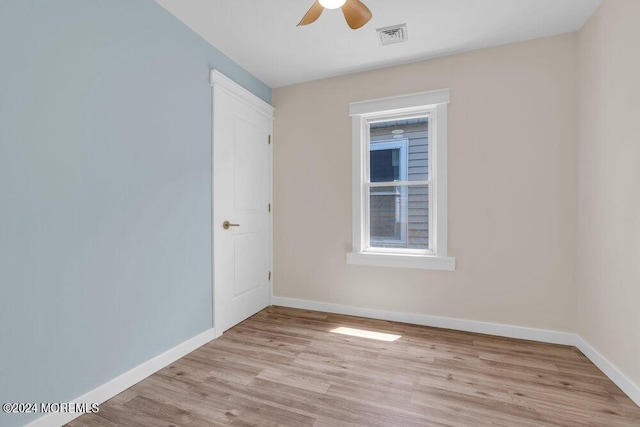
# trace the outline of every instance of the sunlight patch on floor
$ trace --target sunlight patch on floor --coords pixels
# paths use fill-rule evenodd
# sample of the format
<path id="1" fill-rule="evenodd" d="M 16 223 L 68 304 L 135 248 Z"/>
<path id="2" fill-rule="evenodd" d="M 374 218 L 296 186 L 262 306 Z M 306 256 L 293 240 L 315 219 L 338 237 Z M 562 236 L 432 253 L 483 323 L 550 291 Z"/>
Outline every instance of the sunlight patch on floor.
<path id="1" fill-rule="evenodd" d="M 339 334 L 365 338 L 391 342 L 395 341 L 401 337 L 400 335 L 396 335 L 365 330 L 361 329 L 357 329 L 345 327 L 339 327 L 330 331 L 330 332 Z"/>

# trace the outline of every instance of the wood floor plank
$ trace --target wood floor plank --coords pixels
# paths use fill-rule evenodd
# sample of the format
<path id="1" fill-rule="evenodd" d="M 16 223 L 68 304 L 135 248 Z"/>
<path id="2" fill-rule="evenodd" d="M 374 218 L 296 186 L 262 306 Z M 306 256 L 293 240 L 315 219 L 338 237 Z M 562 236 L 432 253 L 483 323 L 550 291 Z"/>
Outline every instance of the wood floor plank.
<path id="1" fill-rule="evenodd" d="M 309 376 L 301 375 L 298 373 L 288 373 L 287 370 L 276 370 L 269 368 L 267 368 L 260 373 L 256 378 L 277 383 L 310 391 L 321 393 L 326 393 L 331 384 L 331 383 L 313 378 Z"/>
<path id="2" fill-rule="evenodd" d="M 414 426 L 457 427 L 485 426 L 490 427 L 625 427 L 640 426 L 640 409 L 575 347 L 564 346 L 290 308 L 269 307 L 226 332 L 222 337 L 207 344 L 101 405 L 99 413 L 83 415 L 68 426 L 172 426 L 176 427 L 223 426 L 409 427 Z M 395 341 L 390 342 L 333 333 L 338 326 L 401 336 Z"/>

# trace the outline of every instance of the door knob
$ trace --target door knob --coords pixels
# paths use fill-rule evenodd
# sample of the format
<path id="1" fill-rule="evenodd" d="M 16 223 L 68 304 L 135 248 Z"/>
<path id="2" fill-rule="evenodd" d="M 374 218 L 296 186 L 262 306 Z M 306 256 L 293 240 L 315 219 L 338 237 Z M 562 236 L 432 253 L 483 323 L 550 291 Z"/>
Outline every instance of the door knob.
<path id="1" fill-rule="evenodd" d="M 241 225 L 239 224 L 235 224 L 231 223 L 228 221 L 224 221 L 223 224 L 223 228 L 225 229 L 229 229 L 231 227 L 238 227 Z"/>

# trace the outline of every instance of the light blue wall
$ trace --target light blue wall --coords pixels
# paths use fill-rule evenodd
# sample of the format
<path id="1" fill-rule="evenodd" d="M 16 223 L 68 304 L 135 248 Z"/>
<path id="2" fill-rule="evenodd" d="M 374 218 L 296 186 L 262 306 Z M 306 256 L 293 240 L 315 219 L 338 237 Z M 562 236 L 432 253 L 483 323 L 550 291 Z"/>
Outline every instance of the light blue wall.
<path id="1" fill-rule="evenodd" d="M 220 53 L 151 0 L 0 0 L 0 402 L 67 402 L 211 327 L 211 172 L 209 68 L 217 68 L 269 103 L 272 94 L 269 88 Z M 1 414 L 0 426 L 20 425 L 32 418 Z"/>

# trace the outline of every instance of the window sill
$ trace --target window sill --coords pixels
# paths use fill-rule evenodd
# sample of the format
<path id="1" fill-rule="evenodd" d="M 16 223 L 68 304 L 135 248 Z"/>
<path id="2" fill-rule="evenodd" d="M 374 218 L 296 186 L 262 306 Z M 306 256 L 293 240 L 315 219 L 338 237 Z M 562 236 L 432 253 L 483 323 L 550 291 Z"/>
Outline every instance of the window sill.
<path id="1" fill-rule="evenodd" d="M 358 265 L 407 268 L 436 270 L 449 271 L 455 271 L 455 258 L 451 257 L 444 257 L 421 255 L 399 254 L 355 252 L 351 252 L 346 254 L 346 260 L 347 264 Z"/>

